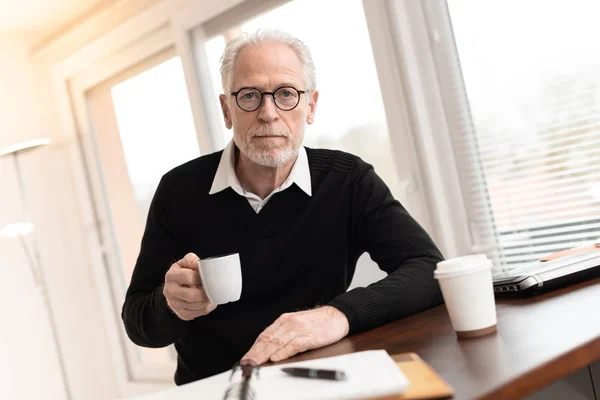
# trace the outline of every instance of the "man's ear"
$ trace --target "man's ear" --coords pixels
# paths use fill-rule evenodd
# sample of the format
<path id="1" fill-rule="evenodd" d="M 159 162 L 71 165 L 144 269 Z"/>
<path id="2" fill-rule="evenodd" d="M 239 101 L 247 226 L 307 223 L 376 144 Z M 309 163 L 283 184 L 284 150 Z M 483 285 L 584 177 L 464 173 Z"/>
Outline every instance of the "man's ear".
<path id="1" fill-rule="evenodd" d="M 229 107 L 227 103 L 227 98 L 225 95 L 221 94 L 219 98 L 224 119 L 226 128 L 229 129 L 233 128 L 232 127 L 232 123 L 231 114 Z"/>
<path id="2" fill-rule="evenodd" d="M 308 124 L 312 124 L 314 121 L 316 110 L 319 92 L 317 90 L 313 90 L 307 93 L 308 99 L 309 104 L 308 105 L 309 109 L 308 110 L 307 119 L 306 120 Z"/>

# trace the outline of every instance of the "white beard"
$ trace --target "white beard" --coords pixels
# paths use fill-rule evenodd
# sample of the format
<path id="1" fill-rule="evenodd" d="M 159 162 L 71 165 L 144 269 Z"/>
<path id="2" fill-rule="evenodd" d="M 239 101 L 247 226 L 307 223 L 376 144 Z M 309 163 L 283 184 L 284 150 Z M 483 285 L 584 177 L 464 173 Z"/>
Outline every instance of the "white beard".
<path id="1" fill-rule="evenodd" d="M 267 167 L 275 168 L 283 166 L 292 160 L 297 156 L 300 146 L 302 145 L 303 133 L 295 139 L 286 128 L 276 128 L 270 125 L 264 125 L 264 127 L 258 130 L 250 130 L 244 135 L 234 134 L 234 142 L 243 154 L 256 164 Z M 261 136 L 280 136 L 285 139 L 257 139 Z"/>

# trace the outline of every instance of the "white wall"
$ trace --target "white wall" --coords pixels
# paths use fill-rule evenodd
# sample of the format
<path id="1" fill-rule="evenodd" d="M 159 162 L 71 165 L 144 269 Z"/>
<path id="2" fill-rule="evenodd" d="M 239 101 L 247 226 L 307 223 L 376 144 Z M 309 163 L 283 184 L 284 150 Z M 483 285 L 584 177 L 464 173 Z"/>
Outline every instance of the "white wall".
<path id="1" fill-rule="evenodd" d="M 24 181 L 32 209 L 39 248 L 66 362 L 71 391 L 74 399 L 111 399 L 116 397 L 116 386 L 110 365 L 105 334 L 96 297 L 83 294 L 96 290 L 94 283 L 78 208 L 69 157 L 70 149 L 76 145 L 74 138 L 68 137 L 62 132 L 50 77 L 47 67 L 29 62 L 27 44 L 11 38 L 0 38 L 0 148 L 33 137 L 49 136 L 53 141 L 51 145 L 24 155 L 21 162 Z M 16 239 L 0 238 L 0 265 L 2 272 L 0 283 L 0 302 L 3 306 L 0 334 L 0 397 L 10 399 L 61 399 L 65 398 L 58 366 L 58 361 L 41 294 L 34 284 L 23 251 Z M 15 171 L 11 158 L 0 158 L 0 226 L 21 219 L 22 206 L 18 195 Z"/>

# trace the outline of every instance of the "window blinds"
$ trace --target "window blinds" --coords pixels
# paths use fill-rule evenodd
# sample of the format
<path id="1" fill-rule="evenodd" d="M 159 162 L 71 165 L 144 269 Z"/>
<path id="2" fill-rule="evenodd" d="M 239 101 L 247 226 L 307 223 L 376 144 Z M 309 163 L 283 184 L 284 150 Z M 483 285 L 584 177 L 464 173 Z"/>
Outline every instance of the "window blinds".
<path id="1" fill-rule="evenodd" d="M 440 1 L 427 1 L 424 9 L 447 117 L 449 124 L 473 235 L 474 250 L 486 250 L 504 270 L 535 260 L 552 252 L 600 241 L 600 50 L 596 40 L 600 35 L 600 26 L 595 19 L 600 13 L 600 3 L 585 1 L 564 2 L 518 1 L 492 2 L 469 2 L 449 0 L 447 4 Z"/>

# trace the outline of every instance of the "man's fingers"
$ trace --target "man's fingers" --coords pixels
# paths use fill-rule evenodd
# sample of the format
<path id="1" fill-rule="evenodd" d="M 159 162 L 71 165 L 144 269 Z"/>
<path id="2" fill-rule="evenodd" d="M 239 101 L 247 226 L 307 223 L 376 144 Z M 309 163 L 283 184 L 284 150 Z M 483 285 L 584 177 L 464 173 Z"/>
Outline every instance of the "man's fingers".
<path id="1" fill-rule="evenodd" d="M 267 344 L 267 341 L 265 340 L 265 336 L 278 329 L 279 329 L 281 324 L 279 318 L 275 322 L 268 327 L 259 335 L 250 349 L 242 359 L 243 360 L 252 360 L 254 363 L 261 364 L 266 360 L 263 351 Z"/>
<path id="2" fill-rule="evenodd" d="M 270 356 L 270 360 L 274 362 L 284 360 L 293 356 L 297 354 L 311 349 L 310 344 L 311 340 L 309 336 L 298 336 L 290 341 L 281 349 Z"/>
<path id="3" fill-rule="evenodd" d="M 168 300 L 168 304 L 171 309 L 180 319 L 188 321 L 196 318 L 202 316 L 209 314 L 217 308 L 217 305 L 213 303 L 205 303 L 191 304 L 182 302 L 178 300 L 174 299 L 175 300 Z"/>
<path id="4" fill-rule="evenodd" d="M 176 263 L 178 264 L 183 268 L 189 269 L 198 270 L 198 262 L 199 258 L 196 254 L 192 253 L 189 253 L 185 255 L 183 259 L 180 260 Z"/>
<path id="5" fill-rule="evenodd" d="M 261 364 L 269 360 L 272 354 L 273 354 L 285 347 L 298 333 L 295 331 L 286 331 L 286 327 L 283 325 L 279 325 L 276 329 L 269 331 L 268 329 L 261 333 L 252 347 L 242 359 L 250 359 L 256 363 Z"/>
<path id="6" fill-rule="evenodd" d="M 188 253 L 185 257 L 172 265 L 165 275 L 165 283 L 163 288 L 163 292 L 167 301 L 168 305 L 180 319 L 188 321 L 207 314 L 213 311 L 218 305 L 211 303 L 202 286 L 202 282 L 198 270 L 198 257 L 193 253 Z"/>
<path id="7" fill-rule="evenodd" d="M 204 303 L 209 302 L 208 297 L 205 292 L 202 288 L 178 286 L 177 284 L 171 283 L 167 289 L 172 297 L 176 299 L 185 303 Z"/>
<path id="8" fill-rule="evenodd" d="M 207 307 L 207 312 L 209 313 L 216 309 L 217 308 L 217 304 L 213 303 L 210 303 Z"/>
<path id="9" fill-rule="evenodd" d="M 204 290 L 202 288 L 190 287 L 191 288 L 183 287 L 179 287 L 174 290 L 175 296 L 182 301 L 188 303 L 206 303 L 210 301 Z"/>
<path id="10" fill-rule="evenodd" d="M 282 320 L 280 316 L 279 318 L 264 330 L 257 338 L 251 349 L 255 351 L 255 352 L 262 351 L 266 345 L 268 341 L 266 338 L 274 336 L 279 333 L 280 334 L 284 332 L 284 330 L 282 327 Z"/>
<path id="11" fill-rule="evenodd" d="M 175 312 L 177 316 L 181 319 L 185 321 L 189 321 L 194 319 L 195 317 L 192 313 L 188 311 L 181 310 Z"/>
<path id="12" fill-rule="evenodd" d="M 299 334 L 295 331 L 291 331 L 283 334 L 284 335 L 270 337 L 266 342 L 266 344 L 261 353 L 261 363 L 268 361 L 271 356 L 287 346 L 286 345 Z"/>
<path id="13" fill-rule="evenodd" d="M 198 271 L 196 270 L 184 268 L 177 264 L 173 264 L 173 266 L 167 273 L 165 277 L 165 282 L 174 282 L 180 285 L 183 285 L 193 287 L 193 286 L 202 287 L 202 282 Z"/>
<path id="14" fill-rule="evenodd" d="M 190 303 L 182 301 L 178 299 L 170 300 L 173 308 L 194 312 L 207 310 L 209 312 L 213 310 L 217 306 L 213 303 L 208 304 L 206 303 Z"/>

